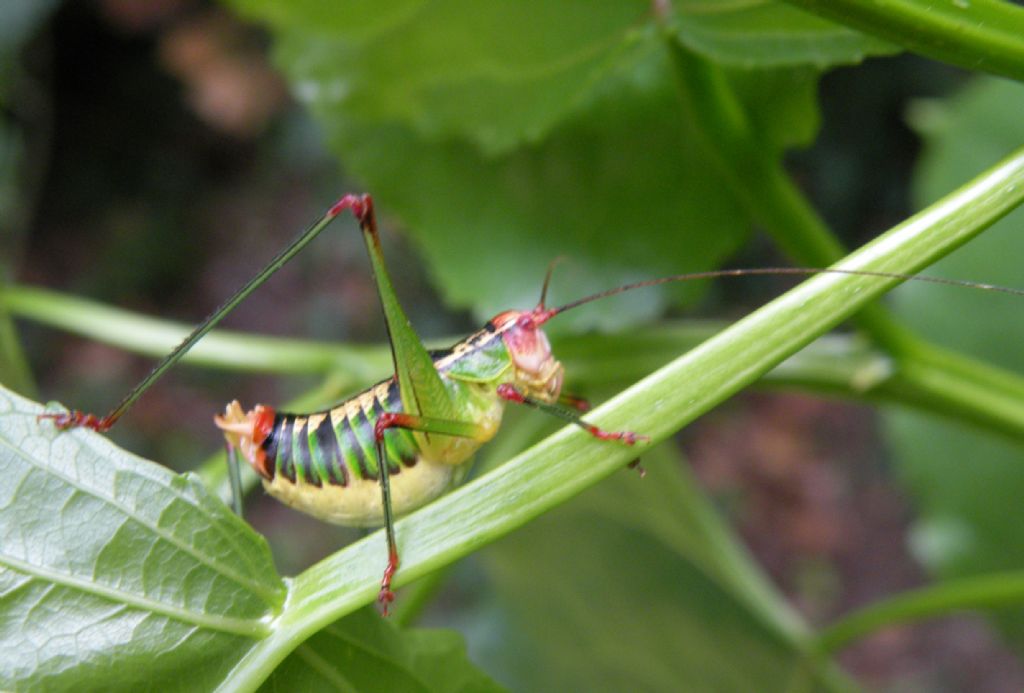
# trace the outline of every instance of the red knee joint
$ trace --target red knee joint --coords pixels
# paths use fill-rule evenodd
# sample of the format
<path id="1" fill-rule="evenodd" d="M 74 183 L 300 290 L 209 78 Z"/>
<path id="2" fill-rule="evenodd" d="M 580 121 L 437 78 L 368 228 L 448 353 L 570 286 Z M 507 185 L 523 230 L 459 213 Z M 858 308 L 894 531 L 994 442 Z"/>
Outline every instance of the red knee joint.
<path id="1" fill-rule="evenodd" d="M 356 195 L 354 194 L 347 194 L 337 201 L 328 211 L 327 216 L 333 218 L 337 216 L 347 209 L 351 209 L 356 219 L 363 225 L 373 213 L 373 206 L 372 199 L 369 194 Z"/>
<path id="2" fill-rule="evenodd" d="M 383 412 L 376 422 L 374 428 L 375 439 L 379 442 L 383 440 L 385 431 L 389 428 L 397 426 L 401 420 L 401 415 L 390 412 Z"/>

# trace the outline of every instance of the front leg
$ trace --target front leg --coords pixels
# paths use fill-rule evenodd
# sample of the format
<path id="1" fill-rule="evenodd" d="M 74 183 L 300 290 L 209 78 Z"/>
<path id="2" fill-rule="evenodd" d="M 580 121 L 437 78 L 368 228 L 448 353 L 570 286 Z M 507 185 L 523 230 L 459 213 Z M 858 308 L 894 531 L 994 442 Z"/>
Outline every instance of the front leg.
<path id="1" fill-rule="evenodd" d="M 580 427 L 598 439 L 605 440 L 618 441 L 631 446 L 641 442 L 646 442 L 650 440 L 648 436 L 629 431 L 606 431 L 583 420 L 577 412 L 552 404 L 542 401 L 523 392 L 514 385 L 505 383 L 498 386 L 497 393 L 504 400 L 527 405 Z"/>

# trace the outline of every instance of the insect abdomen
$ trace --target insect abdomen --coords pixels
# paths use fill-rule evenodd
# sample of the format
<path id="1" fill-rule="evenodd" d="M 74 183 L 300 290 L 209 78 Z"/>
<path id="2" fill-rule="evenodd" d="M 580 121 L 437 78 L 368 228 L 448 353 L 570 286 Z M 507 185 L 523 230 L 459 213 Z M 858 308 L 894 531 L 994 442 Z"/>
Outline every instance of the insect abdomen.
<path id="1" fill-rule="evenodd" d="M 329 411 L 308 415 L 278 414 L 262 447 L 267 457 L 263 484 L 267 492 L 286 504 L 328 522 L 358 526 L 375 526 L 384 521 L 374 442 L 374 425 L 381 413 L 399 408 L 400 399 L 396 383 L 387 380 Z M 430 462 L 420 454 L 412 434 L 408 430 L 390 429 L 385 438 L 385 452 L 389 465 L 394 513 L 400 515 L 418 507 L 442 494 L 458 481 L 462 474 L 452 465 Z"/>
<path id="2" fill-rule="evenodd" d="M 392 380 L 377 385 L 330 410 L 308 415 L 277 413 L 272 428 L 262 445 L 267 458 L 270 481 L 279 476 L 288 481 L 320 487 L 328 485 L 345 487 L 356 480 L 375 480 L 379 478 L 374 437 L 374 425 L 382 412 L 398 410 L 400 401 L 396 383 Z M 410 432 L 399 429 L 390 431 L 385 439 L 385 453 L 391 474 L 400 474 L 403 468 L 412 467 L 420 460 L 415 440 Z"/>

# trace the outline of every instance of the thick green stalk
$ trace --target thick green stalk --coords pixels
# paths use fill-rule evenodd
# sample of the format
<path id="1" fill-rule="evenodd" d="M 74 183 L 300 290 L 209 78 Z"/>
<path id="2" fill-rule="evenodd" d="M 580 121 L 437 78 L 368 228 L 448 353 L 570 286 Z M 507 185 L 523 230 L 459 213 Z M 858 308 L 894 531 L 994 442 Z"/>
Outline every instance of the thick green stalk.
<path id="1" fill-rule="evenodd" d="M 754 380 L 895 285 L 897 281 L 853 275 L 817 275 L 651 375 L 592 412 L 591 419 L 603 428 L 643 431 L 656 444 Z M 618 470 L 637 455 L 636 449 L 595 440 L 575 427 L 567 427 L 493 471 L 399 521 L 395 527 L 403 555 L 396 585 L 408 583 L 511 531 Z M 289 584 L 289 599 L 270 636 L 254 644 L 221 687 L 226 691 L 254 691 L 289 652 L 324 626 L 374 599 L 385 553 L 383 534 L 378 532 L 311 567 Z M 958 190 L 846 258 L 839 266 L 843 269 L 912 273 L 960 246 L 1024 200 L 1024 153 L 1024 148 Z"/>
<path id="2" fill-rule="evenodd" d="M 926 0 L 785 0 L 791 4 L 823 17 L 887 40 L 916 53 L 974 71 L 980 71 L 1024 81 L 1024 9 L 1006 0 L 948 0 L 941 2 Z"/>

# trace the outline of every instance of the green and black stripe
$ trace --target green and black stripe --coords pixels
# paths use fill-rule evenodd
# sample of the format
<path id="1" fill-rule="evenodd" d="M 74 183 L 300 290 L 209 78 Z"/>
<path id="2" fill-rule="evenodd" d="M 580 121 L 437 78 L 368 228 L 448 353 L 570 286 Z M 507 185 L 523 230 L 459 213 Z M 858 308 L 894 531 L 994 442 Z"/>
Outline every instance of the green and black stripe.
<path id="1" fill-rule="evenodd" d="M 401 399 L 397 381 L 390 379 L 370 388 L 353 399 L 363 405 L 350 412 L 344 405 L 334 411 L 330 410 L 309 415 L 277 413 L 272 429 L 262 445 L 273 478 L 279 475 L 292 483 L 302 482 L 319 487 L 325 485 L 347 486 L 353 479 L 378 479 L 374 431 L 375 423 L 384 411 L 401 411 Z M 398 474 L 403 467 L 412 467 L 418 460 L 416 441 L 411 432 L 403 429 L 390 429 L 385 438 L 385 453 L 391 474 Z M 321 417 L 320 423 L 311 429 L 309 420 Z"/>

